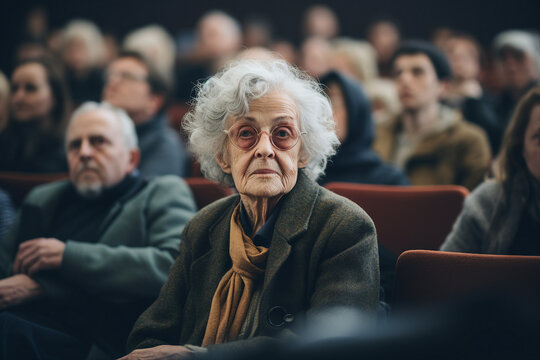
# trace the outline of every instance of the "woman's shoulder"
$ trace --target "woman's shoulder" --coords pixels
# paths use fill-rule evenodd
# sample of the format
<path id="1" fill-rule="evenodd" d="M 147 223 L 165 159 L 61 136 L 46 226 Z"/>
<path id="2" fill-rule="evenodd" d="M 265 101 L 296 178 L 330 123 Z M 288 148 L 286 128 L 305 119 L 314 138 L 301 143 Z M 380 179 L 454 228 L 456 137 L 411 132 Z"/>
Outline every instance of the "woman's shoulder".
<path id="1" fill-rule="evenodd" d="M 215 201 L 207 205 L 199 210 L 191 220 L 190 222 L 198 224 L 211 224 L 218 220 L 226 214 L 228 210 L 234 208 L 239 200 L 239 194 L 233 194 Z"/>

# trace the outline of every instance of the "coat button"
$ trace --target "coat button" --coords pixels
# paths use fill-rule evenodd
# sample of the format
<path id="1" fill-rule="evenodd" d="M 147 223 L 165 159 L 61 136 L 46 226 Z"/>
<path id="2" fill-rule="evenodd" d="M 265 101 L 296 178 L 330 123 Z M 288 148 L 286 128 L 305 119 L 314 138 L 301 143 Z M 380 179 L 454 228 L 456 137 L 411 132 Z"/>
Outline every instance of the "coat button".
<path id="1" fill-rule="evenodd" d="M 287 313 L 286 309 L 280 306 L 276 306 L 271 308 L 268 312 L 267 319 L 268 324 L 274 327 L 282 327 L 285 323 L 286 322 L 285 317 L 290 314 Z"/>

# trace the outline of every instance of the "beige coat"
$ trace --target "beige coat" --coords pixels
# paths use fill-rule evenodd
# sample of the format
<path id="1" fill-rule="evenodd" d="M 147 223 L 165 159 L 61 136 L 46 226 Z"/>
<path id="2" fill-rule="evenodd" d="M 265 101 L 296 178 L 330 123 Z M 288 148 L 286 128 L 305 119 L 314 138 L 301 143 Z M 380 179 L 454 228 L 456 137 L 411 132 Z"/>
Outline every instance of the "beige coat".
<path id="1" fill-rule="evenodd" d="M 482 182 L 488 170 L 491 158 L 491 154 L 486 135 L 481 128 L 462 119 L 461 114 L 441 105 L 440 117 L 446 124 L 445 128 L 426 135 L 411 151 L 404 164 L 404 170 L 413 185 L 436 185 L 453 184 L 465 186 L 471 190 Z M 389 122 L 382 124 L 378 127 L 374 148 L 386 161 L 394 162 L 396 152 L 398 136 L 402 131 L 402 124 L 399 116 Z"/>

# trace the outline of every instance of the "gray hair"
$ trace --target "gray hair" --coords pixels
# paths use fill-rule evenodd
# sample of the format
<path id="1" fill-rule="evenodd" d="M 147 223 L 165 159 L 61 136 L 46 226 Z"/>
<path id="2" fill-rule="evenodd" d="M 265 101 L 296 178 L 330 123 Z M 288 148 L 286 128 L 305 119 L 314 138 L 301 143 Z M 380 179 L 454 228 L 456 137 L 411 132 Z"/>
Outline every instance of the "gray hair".
<path id="1" fill-rule="evenodd" d="M 103 62 L 105 54 L 105 47 L 102 33 L 97 25 L 89 20 L 80 19 L 76 19 L 69 22 L 62 31 L 61 45 L 63 49 L 71 40 L 78 39 L 82 40 L 87 48 L 89 61 L 92 66 L 100 65 Z"/>
<path id="2" fill-rule="evenodd" d="M 145 56 L 154 66 L 159 72 L 161 76 L 169 82 L 173 76 L 176 51 L 174 40 L 172 37 L 162 26 L 154 24 L 155 25 L 149 25 L 133 31 L 126 36 L 123 45 L 124 50 L 139 52 Z"/>
<path id="3" fill-rule="evenodd" d="M 302 135 L 301 156 L 309 156 L 310 160 L 304 171 L 311 179 L 316 180 L 324 171 L 328 158 L 334 154 L 339 143 L 334 128 L 334 121 L 330 103 L 320 84 L 308 75 L 283 60 L 265 61 L 248 59 L 232 63 L 223 70 L 202 84 L 198 84 L 198 92 L 191 111 L 186 114 L 183 121 L 183 126 L 188 135 L 190 148 L 199 161 L 203 173 L 207 178 L 232 187 L 233 181 L 231 175 L 224 173 L 216 161 L 216 156 L 226 151 L 227 137 L 224 132 L 226 120 L 230 115 L 239 116 L 246 115 L 249 111 L 249 103 L 253 100 L 259 98 L 272 91 L 279 90 L 287 93 L 296 103 L 299 115 L 300 130 L 307 133 Z"/>
<path id="4" fill-rule="evenodd" d="M 130 150 L 138 148 L 138 141 L 137 136 L 133 122 L 127 113 L 123 109 L 115 107 L 106 102 L 97 103 L 97 102 L 88 101 L 79 106 L 73 113 L 69 121 L 68 127 L 74 119 L 86 113 L 94 111 L 102 111 L 107 112 L 117 119 L 118 119 L 121 125 L 126 147 Z"/>

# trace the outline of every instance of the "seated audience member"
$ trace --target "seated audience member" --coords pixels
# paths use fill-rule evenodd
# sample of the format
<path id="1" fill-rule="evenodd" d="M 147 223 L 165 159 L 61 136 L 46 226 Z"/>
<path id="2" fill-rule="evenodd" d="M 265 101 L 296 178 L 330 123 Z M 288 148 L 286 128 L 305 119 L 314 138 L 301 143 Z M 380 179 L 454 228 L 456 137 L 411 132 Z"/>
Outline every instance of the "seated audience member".
<path id="1" fill-rule="evenodd" d="M 185 119 L 191 145 L 201 164 L 203 173 L 211 179 L 236 188 L 239 193 L 214 203 L 199 212 L 184 229 L 179 257 L 159 298 L 138 320 L 128 340 L 128 349 L 135 350 L 123 359 L 171 355 L 180 360 L 191 356 L 193 351 L 206 351 L 217 356 L 256 347 L 274 344 L 275 337 L 288 334 L 301 323 L 305 313 L 332 306 L 349 306 L 369 312 L 378 308 L 379 281 L 375 229 L 368 215 L 357 205 L 320 187 L 315 181 L 322 173 L 327 159 L 338 145 L 330 104 L 315 81 L 281 60 L 272 62 L 245 60 L 232 65 L 206 82 L 200 89 L 195 106 Z"/>
<path id="2" fill-rule="evenodd" d="M 126 113 L 107 104 L 86 103 L 73 114 L 67 130 L 66 143 L 70 175 L 70 180 L 55 182 L 38 187 L 26 198 L 8 234 L 0 244 L 0 359 L 83 359 L 92 343 L 97 343 L 101 352 L 115 357 L 123 352 L 127 335 L 137 317 L 156 297 L 178 252 L 181 232 L 186 222 L 195 212 L 195 204 L 187 185 L 177 177 L 163 177 L 148 181 L 141 178 L 136 170 L 139 154 L 136 135 L 131 121 Z"/>
<path id="3" fill-rule="evenodd" d="M 172 129 L 169 125 L 168 119 L 164 110 L 167 100 L 169 89 L 166 82 L 148 61 L 141 54 L 134 52 L 125 52 L 109 65 L 106 72 L 106 82 L 103 92 L 103 100 L 126 111 L 134 122 L 139 142 L 139 147 L 141 151 L 141 160 L 139 164 L 139 169 L 142 175 L 146 177 L 170 174 L 181 176 L 187 176 L 189 158 L 179 134 Z"/>
<path id="4" fill-rule="evenodd" d="M 540 87 L 530 90 L 519 103 L 513 117 L 506 131 L 499 158 L 496 164 L 496 179 L 486 181 L 467 197 L 464 207 L 451 232 L 441 247 L 441 250 L 448 251 L 496 254 L 540 255 L 540 103 Z"/>
<path id="5" fill-rule="evenodd" d="M 472 189 L 482 181 L 489 166 L 491 154 L 485 133 L 475 125 L 463 120 L 461 113 L 439 103 L 439 100 L 444 93 L 446 82 L 451 76 L 450 66 L 444 54 L 428 42 L 410 41 L 401 45 L 393 56 L 394 78 L 403 110 L 396 118 L 379 126 L 374 147 L 385 160 L 393 162 L 403 169 L 413 185 L 434 185 L 451 184 L 462 185 Z"/>
<path id="6" fill-rule="evenodd" d="M 500 33 L 496 36 L 493 46 L 496 57 L 496 69 L 504 89 L 495 99 L 495 110 L 498 116 L 499 126 L 503 132 L 509 122 L 515 107 L 521 97 L 529 90 L 539 83 L 540 77 L 540 36 L 526 31 L 511 30 Z"/>
<path id="7" fill-rule="evenodd" d="M 310 75 L 317 78 L 327 73 L 331 69 L 332 51 L 332 47 L 329 41 L 323 38 L 317 37 L 312 37 L 304 40 L 301 45 L 299 58 L 300 67 Z"/>
<path id="8" fill-rule="evenodd" d="M 175 43 L 173 38 L 161 25 L 149 25 L 133 31 L 127 35 L 123 43 L 123 49 L 127 51 L 137 52 L 144 56 L 148 61 L 152 63 L 154 68 L 169 85 L 172 85 L 172 79 L 174 79 L 174 67 L 176 55 Z"/>
<path id="9" fill-rule="evenodd" d="M 100 93 L 103 86 L 102 68 L 105 55 L 105 48 L 102 34 L 98 27 L 90 21 L 77 19 L 70 22 L 63 30 L 61 35 L 60 50 L 61 57 L 65 65 L 67 78 L 72 99 L 77 106 L 86 101 L 99 101 L 100 97 Z"/>
<path id="10" fill-rule="evenodd" d="M 392 67 L 391 60 L 393 55 L 400 43 L 400 32 L 396 24 L 389 20 L 378 20 L 369 26 L 367 33 L 367 40 L 371 43 L 377 54 L 378 69 L 381 77 L 388 78 L 392 77 Z"/>
<path id="11" fill-rule="evenodd" d="M 327 87 L 327 92 L 331 102 L 336 128 L 336 133 L 341 144 L 336 153 L 329 161 L 324 175 L 319 178 L 319 185 L 335 181 L 360 183 L 394 185 L 408 185 L 409 181 L 403 172 L 394 166 L 383 162 L 377 154 L 371 149 L 375 136 L 375 128 L 371 113 L 370 104 L 360 84 L 352 78 L 335 71 L 331 72 L 321 78 L 321 83 Z"/>
<path id="12" fill-rule="evenodd" d="M 444 102 L 449 105 L 461 110 L 463 115 L 466 120 L 479 126 L 485 131 L 490 143 L 491 150 L 493 155 L 497 154 L 502 138 L 502 133 L 499 127 L 497 116 L 494 110 L 492 100 L 483 89 L 480 83 L 479 78 L 481 70 L 481 49 L 479 44 L 471 37 L 465 34 L 457 34 L 453 33 L 447 40 L 445 49 L 452 69 L 453 76 L 449 84 L 449 88 L 444 97 Z"/>
<path id="13" fill-rule="evenodd" d="M 14 209 L 10 198 L 8 194 L 4 190 L 0 188 L 0 241 L 1 241 L 13 222 L 14 214 Z"/>
<path id="14" fill-rule="evenodd" d="M 0 71 L 0 134 L 6 125 L 9 119 L 9 113 L 10 91 L 10 86 L 9 82 L 6 77 L 2 71 Z"/>
<path id="15" fill-rule="evenodd" d="M 188 102 L 193 95 L 192 90 L 197 82 L 212 75 L 221 67 L 236 56 L 242 45 L 242 29 L 240 24 L 236 19 L 224 12 L 219 10 L 210 10 L 201 17 L 197 23 L 196 29 L 195 40 L 192 51 L 181 62 L 177 70 L 177 79 L 176 98 Z"/>
<path id="16" fill-rule="evenodd" d="M 63 138 L 66 122 L 69 115 L 70 103 L 66 87 L 61 70 L 48 57 L 23 61 L 16 66 L 11 77 L 10 116 L 9 120 L 0 125 L 0 171 L 33 172 L 37 173 L 66 172 L 67 168 L 64 151 Z"/>
<path id="17" fill-rule="evenodd" d="M 313 5 L 306 9 L 303 14 L 302 29 L 304 39 L 312 37 L 316 37 L 328 40 L 335 38 L 339 33 L 340 29 L 339 20 L 335 12 L 330 7 L 323 5 Z"/>

